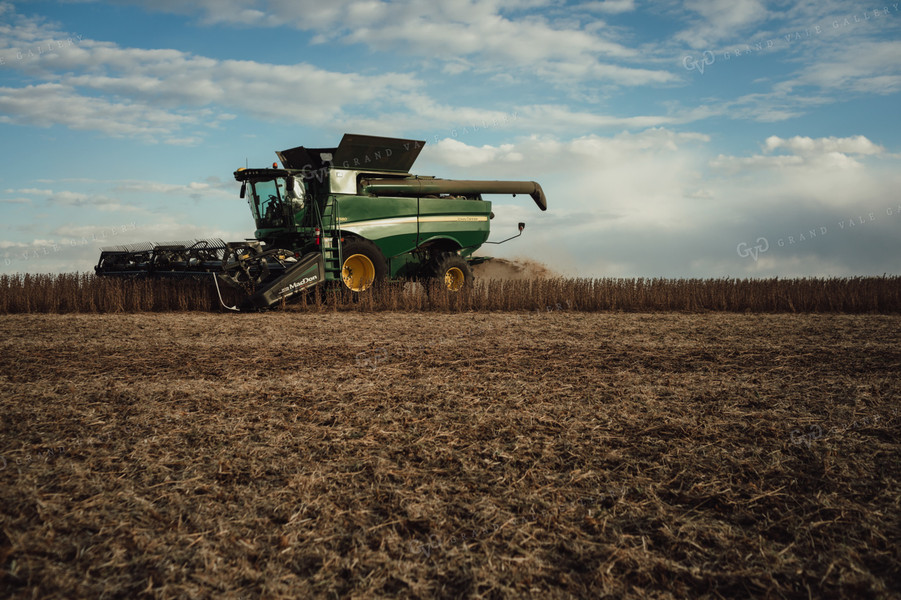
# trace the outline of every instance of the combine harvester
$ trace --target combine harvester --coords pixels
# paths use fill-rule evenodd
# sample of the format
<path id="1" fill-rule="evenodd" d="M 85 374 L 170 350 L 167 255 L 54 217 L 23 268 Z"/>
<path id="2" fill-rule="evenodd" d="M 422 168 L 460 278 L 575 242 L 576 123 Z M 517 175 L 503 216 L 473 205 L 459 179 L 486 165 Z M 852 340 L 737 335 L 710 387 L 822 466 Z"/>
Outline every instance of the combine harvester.
<path id="1" fill-rule="evenodd" d="M 541 210 L 546 210 L 546 198 L 538 182 L 448 180 L 408 173 L 423 147 L 424 141 L 345 134 L 338 148 L 295 148 L 276 153 L 284 168 L 240 169 L 233 174 L 241 184 L 241 198 L 247 199 L 257 227 L 254 240 L 227 243 L 219 239 L 164 243 L 144 243 L 103 248 L 95 270 L 98 275 L 128 277 L 192 277 L 209 276 L 243 292 L 238 310 L 266 309 L 322 283 L 339 282 L 354 292 L 362 292 L 383 280 L 438 280 L 454 292 L 472 283 L 472 266 L 489 259 L 471 254 L 488 241 L 492 202 L 482 200 L 482 194 L 529 194 Z M 520 222 L 518 234 L 504 241 L 520 236 L 525 225 Z"/>

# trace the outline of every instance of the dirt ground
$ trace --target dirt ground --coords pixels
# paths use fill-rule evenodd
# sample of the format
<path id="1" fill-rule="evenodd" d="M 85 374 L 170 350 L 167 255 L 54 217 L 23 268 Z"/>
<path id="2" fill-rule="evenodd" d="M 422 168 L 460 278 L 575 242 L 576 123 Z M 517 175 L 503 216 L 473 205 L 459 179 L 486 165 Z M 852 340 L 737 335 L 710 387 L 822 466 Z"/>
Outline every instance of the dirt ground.
<path id="1" fill-rule="evenodd" d="M 0 597 L 182 598 L 411 597 L 897 598 L 901 589 L 901 413 L 901 316 L 574 313 L 547 312 L 436 314 L 425 313 L 22 315 L 0 316 Z"/>

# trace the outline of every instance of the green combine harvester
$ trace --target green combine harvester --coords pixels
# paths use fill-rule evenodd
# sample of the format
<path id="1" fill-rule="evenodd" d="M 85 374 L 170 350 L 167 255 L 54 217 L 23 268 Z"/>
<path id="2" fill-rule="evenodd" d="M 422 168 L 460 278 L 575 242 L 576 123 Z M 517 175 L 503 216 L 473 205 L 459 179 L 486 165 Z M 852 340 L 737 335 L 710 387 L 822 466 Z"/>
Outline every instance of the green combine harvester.
<path id="1" fill-rule="evenodd" d="M 529 194 L 541 210 L 546 210 L 546 197 L 536 182 L 448 180 L 408 173 L 426 142 L 413 140 L 346 134 L 337 148 L 294 148 L 277 153 L 283 168 L 241 168 L 233 174 L 241 184 L 241 198 L 247 199 L 256 224 L 255 239 L 235 243 L 212 239 L 183 242 L 133 244 L 103 248 L 95 270 L 98 275 L 129 277 L 211 277 L 243 292 L 239 310 L 266 309 L 322 283 L 335 282 L 359 293 L 385 280 L 438 280 L 454 292 L 472 283 L 472 266 L 489 259 L 472 255 L 488 241 L 492 204 L 482 199 L 483 194 Z"/>

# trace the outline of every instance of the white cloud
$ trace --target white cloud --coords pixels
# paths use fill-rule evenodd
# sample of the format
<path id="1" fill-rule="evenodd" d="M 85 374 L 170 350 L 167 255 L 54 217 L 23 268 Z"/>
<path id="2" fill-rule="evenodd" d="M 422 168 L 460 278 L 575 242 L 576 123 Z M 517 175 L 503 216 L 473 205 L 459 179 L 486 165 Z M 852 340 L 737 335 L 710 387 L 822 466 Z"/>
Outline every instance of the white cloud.
<path id="1" fill-rule="evenodd" d="M 230 231 L 215 227 L 179 223 L 165 215 L 153 220 L 147 219 L 128 222 L 122 221 L 107 225 L 63 225 L 46 232 L 46 236 L 28 241 L 0 240 L 0 272 L 9 273 L 20 272 L 43 273 L 78 272 L 90 272 L 97 261 L 102 247 L 149 241 L 161 242 L 181 240 L 220 238 L 226 240 L 239 240 L 246 237 L 246 231 Z"/>
<path id="2" fill-rule="evenodd" d="M 64 206 L 87 207 L 91 207 L 103 211 L 108 211 L 143 212 L 143 209 L 134 205 L 123 203 L 118 200 L 101 195 L 94 194 L 90 194 L 68 191 L 60 191 L 52 193 L 47 200 L 52 204 Z"/>
<path id="3" fill-rule="evenodd" d="M 693 48 L 708 49 L 720 42 L 746 39 L 744 33 L 753 25 L 759 24 L 767 19 L 770 13 L 762 0 L 690 0 L 683 6 L 697 15 L 691 27 L 677 34 L 674 38 Z"/>
<path id="4" fill-rule="evenodd" d="M 809 137 L 797 136 L 788 139 L 784 139 L 777 136 L 771 136 L 765 140 L 764 147 L 766 151 L 772 151 L 778 149 L 786 149 L 795 154 L 806 155 L 833 153 L 870 155 L 880 154 L 884 153 L 884 148 L 872 142 L 864 136 L 859 135 L 854 137 L 841 138 L 831 137 L 814 139 Z"/>
<path id="5" fill-rule="evenodd" d="M 568 227 L 583 227 L 596 233 L 611 228 L 679 227 L 694 218 L 684 207 L 684 198 L 690 196 L 699 186 L 699 166 L 695 164 L 697 151 L 710 139 L 706 136 L 694 133 L 679 133 L 663 129 L 650 129 L 637 133 L 624 133 L 611 137 L 590 135 L 562 142 L 550 137 L 533 136 L 510 145 L 474 147 L 449 138 L 423 150 L 424 161 L 453 167 L 452 176 L 492 179 L 531 180 L 540 172 L 547 180 L 539 181 L 545 188 L 550 206 L 548 218 L 574 211 L 597 215 L 596 221 L 582 218 Z"/>
<path id="6" fill-rule="evenodd" d="M 747 157 L 739 157 L 724 155 L 720 155 L 710 161 L 710 166 L 716 170 L 733 174 L 746 173 L 750 171 L 777 169 L 782 169 L 799 166 L 802 166 L 806 164 L 803 158 L 799 156 L 766 156 L 758 155 Z"/>
<path id="7" fill-rule="evenodd" d="M 601 0 L 599 1 L 589 2 L 579 5 L 578 8 L 595 12 L 610 14 L 617 14 L 634 11 L 636 7 L 635 0 Z"/>
<path id="8" fill-rule="evenodd" d="M 399 130 L 432 129 L 444 123 L 450 129 L 503 117 L 502 111 L 442 105 L 422 92 L 424 83 L 411 74 L 397 73 L 366 75 L 328 71 L 308 64 L 278 65 L 250 61 L 218 60 L 170 49 L 123 48 L 108 42 L 83 39 L 41 57 L 15 66 L 51 82 L 19 88 L 0 88 L 0 122 L 41 126 L 62 125 L 79 130 L 96 130 L 115 137 L 130 137 L 176 145 L 201 145 L 207 130 L 236 117 L 231 111 L 239 111 L 263 119 L 308 125 L 338 120 L 377 133 L 392 134 Z M 606 80 L 628 85 L 669 84 L 678 78 L 668 71 L 598 61 L 601 54 L 632 56 L 636 51 L 602 41 L 592 33 L 551 26 L 536 18 L 522 17 L 522 23 L 501 16 L 502 11 L 526 8 L 529 3 L 443 4 L 437 14 L 433 4 L 412 2 L 410 14 L 398 14 L 398 6 L 373 2 L 369 9 L 389 20 L 387 27 L 411 27 L 406 37 L 421 36 L 423 43 L 448 45 L 457 49 L 441 56 L 452 69 L 470 68 L 470 52 L 461 40 L 473 38 L 472 52 L 502 61 L 526 60 L 531 71 L 546 82 Z M 620 117 L 539 104 L 522 108 L 523 125 L 536 132 L 583 131 L 587 128 L 640 128 L 683 122 L 687 119 L 649 114 Z M 387 35 L 383 27 L 376 31 L 349 29 L 347 35 L 366 35 L 373 39 Z M 339 18 L 340 11 L 318 8 L 312 12 L 326 20 Z M 473 32 L 460 37 L 446 33 L 456 27 Z M 276 4 L 273 15 L 296 8 Z M 436 26 L 444 19 L 450 20 L 449 29 Z M 180 10 L 174 5 L 163 5 L 164 10 Z"/>
<path id="9" fill-rule="evenodd" d="M 480 132 L 491 131 L 497 133 L 515 131 L 526 131 L 537 134 L 560 134 L 602 129 L 631 130 L 687 122 L 692 120 L 690 113 L 675 115 L 636 115 L 623 117 L 573 109 L 563 104 L 512 105 L 508 111 L 493 110 L 469 106 L 457 107 L 438 103 L 428 96 L 414 93 L 403 98 L 404 110 L 381 113 L 375 116 L 361 116 L 347 117 L 344 121 L 347 130 L 367 131 L 373 134 L 395 136 L 401 131 L 439 131 L 428 143 L 438 142 L 443 137 L 463 137 Z"/>
<path id="10" fill-rule="evenodd" d="M 501 145 L 470 146 L 449 138 L 425 148 L 421 161 L 437 176 L 482 179 L 538 179 L 548 196 L 549 211 L 540 214 L 528 200 L 492 196 L 497 216 L 491 227 L 499 233 L 514 229 L 516 220 L 527 222 L 528 256 L 544 261 L 557 270 L 587 276 L 731 276 L 844 275 L 888 271 L 899 244 L 895 233 L 901 214 L 895 191 L 901 184 L 898 160 L 861 135 L 842 138 L 770 138 L 760 141 L 765 153 L 708 158 L 709 136 L 658 129 L 610 137 L 586 136 L 565 141 L 544 137 L 532 137 Z M 757 262 L 736 253 L 737 244 L 766 236 L 773 248 Z M 868 221 L 870 212 L 876 216 L 863 237 L 837 225 L 839 220 L 861 215 Z M 487 251 L 510 258 L 524 251 L 513 242 Z M 830 235 L 810 237 L 809 230 L 821 233 L 824 226 Z"/>
<path id="11" fill-rule="evenodd" d="M 716 98 L 719 107 L 712 112 L 742 119 L 749 118 L 763 122 L 777 122 L 808 114 L 816 107 L 848 100 L 855 96 L 897 94 L 901 89 L 901 65 L 897 58 L 901 52 L 901 43 L 897 39 L 901 26 L 897 11 L 891 9 L 889 15 L 873 16 L 876 11 L 832 1 L 788 3 L 763 5 L 754 0 L 734 4 L 725 0 L 706 0 L 688 6 L 706 17 L 694 19 L 690 28 L 675 35 L 673 41 L 688 45 L 692 50 L 673 49 L 679 56 L 702 60 L 701 52 L 706 51 L 706 70 L 721 74 L 765 67 L 763 75 L 750 81 L 752 87 L 738 86 L 738 95 Z M 691 74 L 696 85 L 704 75 L 695 68 Z M 769 91 L 755 91 L 768 85 Z"/>
<path id="12" fill-rule="evenodd" d="M 118 182 L 108 182 L 115 186 L 111 189 L 118 194 L 124 193 L 137 194 L 162 194 L 184 198 L 190 197 L 197 200 L 204 199 L 225 199 L 232 200 L 236 197 L 237 183 L 233 182 L 212 181 L 202 182 L 191 182 L 187 184 L 175 184 L 163 182 L 129 180 Z"/>
<path id="13" fill-rule="evenodd" d="M 473 147 L 454 139 L 447 138 L 430 147 L 429 154 L 437 161 L 457 167 L 472 167 L 478 165 L 490 164 L 496 166 L 501 163 L 522 163 L 523 155 L 515 149 L 514 144 L 507 144 L 499 146 L 491 146 Z"/>
<path id="14" fill-rule="evenodd" d="M 33 196 L 38 196 L 53 203 L 73 205 L 84 205 L 89 204 L 93 197 L 91 195 L 68 191 L 60 191 L 56 192 L 50 189 L 25 188 L 16 190 L 11 189 L 5 190 L 5 193 L 14 193 L 25 194 Z M 106 198 L 100 201 L 105 202 Z"/>
<path id="15" fill-rule="evenodd" d="M 83 239 L 95 239 L 107 243 L 112 238 L 127 234 L 137 228 L 135 222 L 130 224 L 114 225 L 106 227 L 101 227 L 94 225 L 76 225 L 68 224 L 53 229 L 51 233 L 59 237 L 54 240 L 62 239 L 64 243 L 72 239 L 80 240 Z"/>
<path id="16" fill-rule="evenodd" d="M 0 123 L 46 127 L 60 124 L 78 130 L 95 130 L 114 137 L 137 136 L 151 139 L 157 136 L 164 135 L 185 126 L 199 123 L 199 116 L 185 115 L 155 108 L 141 102 L 121 101 L 111 101 L 106 99 L 81 95 L 72 87 L 55 83 L 47 83 L 19 88 L 0 87 Z"/>
<path id="17" fill-rule="evenodd" d="M 47 195 L 52 194 L 52 190 L 45 189 L 31 188 L 25 188 L 21 189 L 6 189 L 3 193 L 12 194 L 39 195 Z"/>
<path id="18" fill-rule="evenodd" d="M 892 188 L 901 184 L 901 177 L 895 173 L 897 160 L 886 155 L 883 149 L 863 136 L 814 138 L 798 136 L 786 139 L 771 135 L 763 144 L 764 154 L 745 156 L 719 156 L 708 163 L 716 178 L 731 182 L 740 190 L 753 190 L 754 203 L 761 211 L 770 210 L 777 213 L 790 207 L 811 207 L 821 212 L 832 214 L 836 211 L 856 210 L 861 206 L 881 206 L 891 204 L 893 196 Z M 788 152 L 775 155 L 776 150 Z M 880 157 L 876 161 L 869 157 Z"/>
<path id="19" fill-rule="evenodd" d="M 768 16 L 768 10 L 763 0 L 690 0 L 684 5 L 689 9 L 697 13 L 707 21 L 711 27 L 726 30 L 732 30 L 760 22 Z"/>
<path id="20" fill-rule="evenodd" d="M 99 256 L 99 249 L 103 246 L 118 244 L 120 231 L 109 228 L 85 228 L 81 235 L 66 237 L 40 238 L 25 242 L 0 241 L 0 272 L 9 273 L 23 272 L 38 273 L 91 272 Z"/>
<path id="21" fill-rule="evenodd" d="M 414 76 L 398 73 L 367 75 L 329 71 L 308 64 L 280 65 L 238 60 L 219 60 L 171 49 L 123 48 L 113 43 L 68 36 L 40 19 L 12 14 L 13 23 L 0 26 L 0 41 L 8 33 L 4 69 L 13 68 L 40 82 L 22 87 L 0 87 L 0 123 L 46 127 L 60 124 L 77 130 L 95 130 L 114 137 L 131 137 L 177 145 L 196 145 L 202 141 L 205 130 L 237 116 L 219 109 L 225 107 L 265 119 L 317 125 L 326 120 L 340 119 L 347 107 L 364 105 L 370 110 L 379 108 L 388 99 L 404 97 L 421 85 Z M 9 57 L 28 53 L 35 55 L 19 59 Z"/>
<path id="22" fill-rule="evenodd" d="M 638 58 L 637 52 L 616 39 L 616 34 L 595 22 L 559 24 L 548 22 L 533 10 L 553 5 L 546 1 L 449 0 L 438 3 L 427 0 L 370 1 L 341 0 L 325 3 L 315 0 L 230 0 L 227 4 L 216 0 L 202 0 L 187 7 L 182 2 L 134 0 L 126 3 L 143 5 L 147 9 L 186 14 L 199 14 L 204 23 L 265 27 L 290 27 L 314 33 L 313 41 L 320 43 L 339 41 L 348 44 L 359 43 L 378 50 L 391 50 L 449 63 L 459 70 L 461 58 L 471 61 L 480 69 L 495 70 L 519 69 L 557 75 L 561 81 L 567 73 L 627 85 L 643 85 L 677 81 L 668 71 L 636 68 L 617 61 Z M 590 2 L 580 7 L 591 11 L 612 14 L 634 10 L 634 0 L 609 0 L 602 2 Z"/>
<path id="23" fill-rule="evenodd" d="M 740 157 L 721 155 L 710 161 L 710 166 L 716 170 L 736 174 L 758 173 L 762 171 L 771 171 L 780 176 L 793 172 L 804 179 L 806 185 L 813 183 L 818 190 L 836 185 L 844 189 L 848 184 L 855 188 L 859 183 L 856 177 L 849 177 L 849 171 L 863 172 L 864 166 L 858 157 L 884 154 L 884 148 L 859 135 L 843 138 L 832 137 L 816 138 L 797 136 L 791 138 L 767 137 L 762 146 L 765 154 Z M 771 154 L 778 150 L 784 150 L 788 154 Z M 827 193 L 824 197 L 830 197 L 835 194 Z"/>
<path id="24" fill-rule="evenodd" d="M 61 125 L 82 130 L 96 130 L 115 137 L 131 136 L 178 145 L 196 145 L 202 138 L 202 130 L 235 118 L 234 114 L 220 111 L 220 107 L 243 111 L 257 117 L 294 123 L 318 124 L 325 120 L 340 118 L 347 107 L 364 105 L 376 109 L 386 99 L 406 96 L 420 85 L 414 77 L 405 74 L 387 73 L 372 76 L 328 71 L 307 64 L 277 65 L 251 61 L 217 60 L 173 50 L 148 50 L 119 47 L 111 43 L 83 40 L 78 44 L 64 48 L 33 61 L 22 61 L 13 65 L 43 79 L 59 80 L 20 88 L 0 87 L 0 122 L 41 126 Z"/>
<path id="25" fill-rule="evenodd" d="M 681 121 L 680 117 L 660 115 L 636 115 L 625 117 L 620 117 L 601 114 L 597 112 L 575 111 L 564 105 L 533 105 L 520 107 L 517 112 L 517 117 L 525 122 L 524 129 L 539 132 L 551 132 L 563 130 L 587 130 L 612 127 L 623 129 L 641 129 L 676 123 Z"/>
<path id="26" fill-rule="evenodd" d="M 796 73 L 773 87 L 776 91 L 788 94 L 800 88 L 813 87 L 833 93 L 846 94 L 850 93 L 886 95 L 901 92 L 901 64 L 898 59 L 901 54 L 901 41 L 861 39 L 849 34 L 838 43 L 815 45 L 807 62 Z"/>
<path id="27" fill-rule="evenodd" d="M 203 138 L 196 136 L 191 137 L 169 137 L 165 138 L 164 143 L 169 145 L 180 146 L 198 146 L 202 144 Z"/>
<path id="28" fill-rule="evenodd" d="M 409 14 L 369 27 L 359 27 L 346 36 L 345 40 L 352 43 L 363 43 L 378 48 L 397 48 L 400 44 L 418 53 L 427 53 L 434 56 L 462 56 L 475 57 L 492 68 L 501 65 L 534 66 L 536 62 L 594 64 L 597 56 L 620 57 L 635 57 L 636 51 L 578 29 L 557 29 L 540 20 L 524 20 L 512 21 L 495 14 L 455 22 L 435 15 L 433 10 L 427 13 Z"/>

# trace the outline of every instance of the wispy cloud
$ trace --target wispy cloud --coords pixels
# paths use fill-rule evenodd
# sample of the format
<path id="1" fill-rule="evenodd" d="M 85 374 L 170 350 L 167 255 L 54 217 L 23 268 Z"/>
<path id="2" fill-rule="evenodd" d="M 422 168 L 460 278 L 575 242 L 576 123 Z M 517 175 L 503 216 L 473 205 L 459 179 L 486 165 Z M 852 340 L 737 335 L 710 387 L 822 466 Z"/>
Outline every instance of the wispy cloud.
<path id="1" fill-rule="evenodd" d="M 820 155 L 828 153 L 835 153 L 869 155 L 875 155 L 884 153 L 885 149 L 881 146 L 872 142 L 863 135 L 843 138 L 829 137 L 816 139 L 803 136 L 796 136 L 786 139 L 775 136 L 767 138 L 764 145 L 765 151 L 773 151 L 779 149 L 784 149 L 796 154 L 805 155 Z"/>
<path id="2" fill-rule="evenodd" d="M 421 0 L 373 1 L 338 0 L 326 4 L 314 0 L 286 1 L 230 0 L 226 5 L 216 0 L 202 0 L 188 5 L 168 0 L 164 2 L 127 2 L 142 5 L 151 10 L 195 14 L 206 24 L 290 28 L 311 32 L 318 43 L 362 44 L 375 50 L 392 51 L 443 62 L 450 61 L 458 68 L 467 68 L 463 58 L 479 70 L 521 69 L 528 72 L 557 73 L 560 80 L 584 77 L 625 85 L 643 85 L 677 81 L 668 71 L 634 67 L 627 61 L 638 58 L 638 52 L 617 40 L 617 34 L 593 21 L 565 24 L 549 22 L 536 9 L 556 6 L 550 1 L 496 1 L 453 0 L 437 3 Z M 610 0 L 583 4 L 577 7 L 588 13 L 619 14 L 635 10 L 634 0 Z"/>
<path id="3" fill-rule="evenodd" d="M 690 0 L 684 3 L 684 7 L 693 13 L 690 27 L 676 34 L 675 39 L 685 43 L 694 48 L 708 48 L 725 40 L 734 40 L 740 37 L 744 38 L 752 28 L 764 22 L 770 14 L 763 0 Z"/>
<path id="4" fill-rule="evenodd" d="M 183 127 L 201 124 L 201 116 L 196 113 L 192 115 L 156 108 L 144 103 L 135 101 L 112 100 L 79 94 L 73 87 L 57 83 L 46 83 L 19 88 L 0 87 L 0 123 L 46 127 L 54 125 L 63 125 L 72 129 L 98 131 L 114 137 L 136 136 L 151 140 L 159 138 L 163 140 Z"/>
<path id="5" fill-rule="evenodd" d="M 587 2 L 577 7 L 584 10 L 592 11 L 604 14 L 617 14 L 631 12 L 636 9 L 635 0 L 599 0 L 601 1 Z"/>

